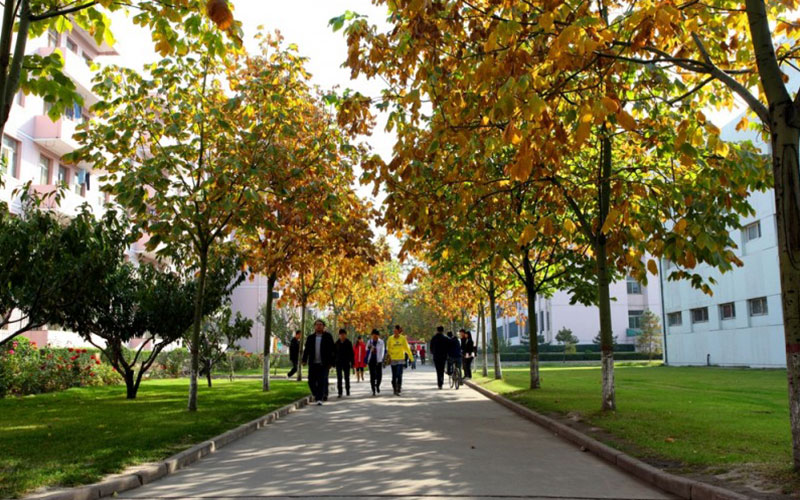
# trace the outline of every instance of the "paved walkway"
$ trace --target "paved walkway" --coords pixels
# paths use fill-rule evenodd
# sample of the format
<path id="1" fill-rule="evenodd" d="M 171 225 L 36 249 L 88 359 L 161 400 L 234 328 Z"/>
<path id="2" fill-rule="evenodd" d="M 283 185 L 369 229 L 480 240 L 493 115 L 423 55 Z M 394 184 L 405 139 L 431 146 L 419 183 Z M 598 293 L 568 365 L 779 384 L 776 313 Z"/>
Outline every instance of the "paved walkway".
<path id="1" fill-rule="evenodd" d="M 383 394 L 373 399 L 367 382 L 353 385 L 352 397 L 337 401 L 332 383 L 333 399 L 323 406 L 309 406 L 220 450 L 178 473 L 120 496 L 124 498 L 218 499 L 271 498 L 339 498 L 432 497 L 570 499 L 665 499 L 671 497 L 627 475 L 590 454 L 581 451 L 469 388 L 436 390 L 434 373 L 428 368 L 407 373 L 402 397 L 391 395 L 390 370 L 384 370 Z"/>

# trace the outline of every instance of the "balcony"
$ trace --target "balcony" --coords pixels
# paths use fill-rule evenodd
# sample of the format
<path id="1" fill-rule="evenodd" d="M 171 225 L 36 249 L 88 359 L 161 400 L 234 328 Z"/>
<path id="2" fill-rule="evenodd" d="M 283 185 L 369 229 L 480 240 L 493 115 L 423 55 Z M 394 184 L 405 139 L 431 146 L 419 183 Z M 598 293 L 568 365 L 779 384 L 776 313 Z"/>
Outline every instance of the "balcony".
<path id="1" fill-rule="evenodd" d="M 79 147 L 78 143 L 73 138 L 78 122 L 71 120 L 62 118 L 54 122 L 46 115 L 42 115 L 34 117 L 34 142 L 42 147 L 55 154 L 60 158 L 64 155 L 73 151 Z"/>
<path id="2" fill-rule="evenodd" d="M 32 185 L 31 190 L 40 196 L 47 196 L 42 204 L 42 208 L 52 210 L 61 214 L 71 217 L 77 214 L 81 206 L 86 203 L 90 204 L 93 213 L 98 214 L 102 213 L 101 207 L 85 197 L 69 189 L 62 191 L 63 196 L 58 204 L 54 194 L 57 189 L 56 185 Z"/>
<path id="3" fill-rule="evenodd" d="M 84 97 L 86 107 L 89 107 L 99 101 L 99 100 L 92 90 L 92 81 L 93 73 L 86 61 L 80 56 L 63 47 L 42 47 L 35 52 L 39 55 L 45 57 L 51 55 L 56 49 L 60 52 L 64 60 L 64 64 L 63 71 L 75 84 L 79 93 Z"/>

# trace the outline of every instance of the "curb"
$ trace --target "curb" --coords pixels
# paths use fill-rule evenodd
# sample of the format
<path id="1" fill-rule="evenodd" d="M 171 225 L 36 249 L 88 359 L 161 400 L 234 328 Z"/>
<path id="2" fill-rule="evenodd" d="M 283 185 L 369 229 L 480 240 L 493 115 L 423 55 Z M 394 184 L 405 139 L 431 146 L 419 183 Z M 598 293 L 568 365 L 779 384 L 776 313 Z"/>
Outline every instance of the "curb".
<path id="1" fill-rule="evenodd" d="M 113 496 L 118 493 L 134 489 L 172 474 L 225 446 L 250 434 L 270 424 L 296 410 L 307 406 L 311 399 L 309 395 L 263 416 L 239 426 L 215 437 L 195 445 L 160 462 L 132 467 L 125 473 L 107 478 L 98 483 L 83 486 L 52 493 L 23 497 L 27 500 L 94 500 L 104 497 Z"/>
<path id="2" fill-rule="evenodd" d="M 648 464 L 600 442 L 570 427 L 523 406 L 470 381 L 465 381 L 465 384 L 490 399 L 502 405 L 526 419 L 531 421 L 552 432 L 563 439 L 593 453 L 604 460 L 616 466 L 622 470 L 660 489 L 684 499 L 691 500 L 751 500 L 751 497 L 729 490 L 669 473 Z"/>

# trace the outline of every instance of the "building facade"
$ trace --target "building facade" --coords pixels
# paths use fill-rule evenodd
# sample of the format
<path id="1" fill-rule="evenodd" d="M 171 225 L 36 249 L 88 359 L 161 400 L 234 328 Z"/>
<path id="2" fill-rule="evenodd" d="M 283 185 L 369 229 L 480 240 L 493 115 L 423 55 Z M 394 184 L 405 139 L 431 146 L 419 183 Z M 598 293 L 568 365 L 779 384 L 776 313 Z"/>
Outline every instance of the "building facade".
<path id="1" fill-rule="evenodd" d="M 734 251 L 745 265 L 723 274 L 701 264 L 696 271 L 717 281 L 711 296 L 692 288 L 688 283 L 667 281 L 662 276 L 666 333 L 666 361 L 674 365 L 702 365 L 743 366 L 769 368 L 785 367 L 786 359 L 778 259 L 774 191 L 751 193 L 749 200 L 755 211 L 755 215 L 741 220 L 742 229 L 733 229 L 729 234 L 738 247 Z M 723 127 L 721 137 L 728 141 L 750 140 L 767 154 L 769 147 L 754 130 L 735 131 L 741 115 Z M 664 276 L 668 275 L 672 264 L 663 260 Z"/>
<path id="2" fill-rule="evenodd" d="M 75 215 L 81 205 L 88 204 L 94 214 L 102 214 L 109 197 L 101 189 L 99 178 L 102 174 L 89 164 L 70 165 L 61 160 L 64 155 L 79 147 L 73 136 L 80 124 L 91 118 L 89 107 L 99 100 L 92 90 L 92 70 L 90 66 L 100 58 L 117 56 L 117 51 L 106 45 L 98 45 L 87 32 L 77 28 L 68 33 L 49 32 L 28 42 L 29 52 L 45 56 L 59 50 L 64 60 L 64 72 L 73 82 L 84 101 L 83 105 L 76 104 L 55 121 L 48 116 L 50 106 L 40 97 L 18 93 L 9 114 L 0 146 L 3 185 L 0 189 L 0 200 L 7 203 L 12 214 L 22 212 L 21 190 L 30 181 L 32 191 L 40 195 L 52 193 L 60 186 L 64 187 L 63 197 L 58 205 L 51 201 L 46 206 L 68 217 Z M 39 345 L 86 346 L 86 342 L 75 333 L 50 328 L 31 332 L 24 335 Z M 145 258 L 144 238 L 129 248 L 128 258 L 135 263 Z"/>

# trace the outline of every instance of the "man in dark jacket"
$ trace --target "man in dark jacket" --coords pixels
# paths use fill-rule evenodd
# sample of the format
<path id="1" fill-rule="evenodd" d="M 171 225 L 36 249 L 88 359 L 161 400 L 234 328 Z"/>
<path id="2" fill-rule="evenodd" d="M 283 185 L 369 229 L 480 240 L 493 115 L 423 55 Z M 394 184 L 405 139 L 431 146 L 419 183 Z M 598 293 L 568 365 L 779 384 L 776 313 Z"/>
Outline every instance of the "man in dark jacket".
<path id="1" fill-rule="evenodd" d="M 347 331 L 344 329 L 339 329 L 339 338 L 335 344 L 335 361 L 337 380 L 338 397 L 341 398 L 343 394 L 343 386 L 342 382 L 343 376 L 345 381 L 346 395 L 350 397 L 350 371 L 353 367 L 354 363 L 354 351 L 352 343 L 347 337 Z"/>
<path id="2" fill-rule="evenodd" d="M 462 352 L 460 340 L 454 336 L 452 332 L 448 332 L 447 336 L 448 340 L 447 372 L 449 376 L 452 372 L 455 365 L 460 368 L 462 365 Z"/>
<path id="3" fill-rule="evenodd" d="M 433 358 L 437 376 L 437 384 L 439 389 L 442 389 L 444 381 L 444 375 L 445 365 L 447 361 L 450 344 L 449 340 L 444 334 L 444 329 L 441 325 L 437 327 L 437 332 L 430 342 L 430 352 Z"/>
<path id="4" fill-rule="evenodd" d="M 309 336 L 306 342 L 302 360 L 304 366 L 309 364 L 308 377 L 308 383 L 312 393 L 318 405 L 322 405 L 324 398 L 326 398 L 326 389 L 328 385 L 328 377 L 330 368 L 334 365 L 335 358 L 333 337 L 325 329 L 325 323 L 321 320 L 317 320 L 314 325 L 315 330 L 314 334 Z"/>
<path id="5" fill-rule="evenodd" d="M 297 372 L 299 360 L 299 354 L 300 340 L 302 333 L 300 330 L 296 330 L 294 337 L 290 340 L 289 355 L 290 361 L 292 364 L 292 369 L 287 373 L 287 378 L 290 378 Z"/>

